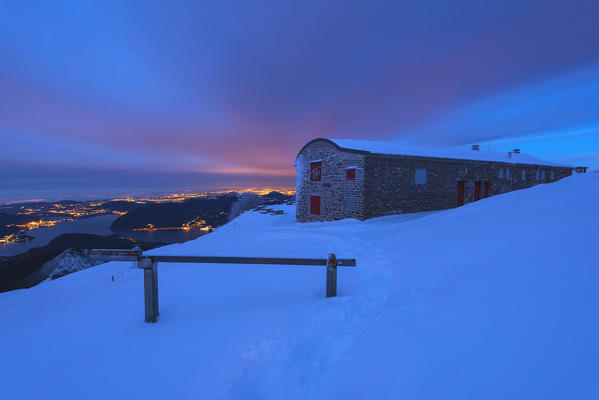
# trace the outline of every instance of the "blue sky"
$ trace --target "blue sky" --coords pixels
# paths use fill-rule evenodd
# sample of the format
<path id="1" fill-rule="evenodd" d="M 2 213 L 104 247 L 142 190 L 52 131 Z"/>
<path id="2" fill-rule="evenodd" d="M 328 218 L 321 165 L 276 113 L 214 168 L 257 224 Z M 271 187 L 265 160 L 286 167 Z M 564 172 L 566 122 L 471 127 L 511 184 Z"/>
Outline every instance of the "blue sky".
<path id="1" fill-rule="evenodd" d="M 113 193 L 190 190 L 254 183 L 293 185 L 293 158 L 305 142 L 316 137 L 399 140 L 430 145 L 463 146 L 480 142 L 482 149 L 507 150 L 516 147 L 547 160 L 599 167 L 599 5 L 596 1 L 465 1 L 413 3 L 378 1 L 231 1 L 209 2 L 183 1 L 0 1 L 0 201 L 34 198 L 95 197 Z"/>

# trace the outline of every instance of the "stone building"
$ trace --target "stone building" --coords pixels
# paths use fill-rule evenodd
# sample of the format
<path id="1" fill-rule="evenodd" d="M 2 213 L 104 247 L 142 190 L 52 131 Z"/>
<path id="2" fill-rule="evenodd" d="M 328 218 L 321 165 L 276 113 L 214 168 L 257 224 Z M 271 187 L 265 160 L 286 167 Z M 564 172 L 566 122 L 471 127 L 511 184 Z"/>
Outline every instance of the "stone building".
<path id="1" fill-rule="evenodd" d="M 298 222 L 333 220 L 347 218 L 365 219 L 384 215 L 448 209 L 498 194 L 558 180 L 572 174 L 572 167 L 545 162 L 528 155 L 520 154 L 519 150 L 503 153 L 473 150 L 458 151 L 441 148 L 410 147 L 393 143 L 319 138 L 311 141 L 302 148 L 295 161 L 297 172 L 296 192 L 297 212 L 296 218 Z"/>

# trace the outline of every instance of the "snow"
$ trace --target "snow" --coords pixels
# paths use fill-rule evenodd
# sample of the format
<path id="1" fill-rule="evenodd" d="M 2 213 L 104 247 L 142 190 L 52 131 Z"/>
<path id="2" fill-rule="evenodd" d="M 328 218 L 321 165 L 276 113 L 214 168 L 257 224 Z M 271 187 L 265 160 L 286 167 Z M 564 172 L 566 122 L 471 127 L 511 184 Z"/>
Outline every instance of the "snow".
<path id="1" fill-rule="evenodd" d="M 337 298 L 325 299 L 325 268 L 316 267 L 186 264 L 160 264 L 160 316 L 154 325 L 143 322 L 143 274 L 128 263 L 111 262 L 27 289 L 0 294 L 0 338 L 4 344 L 0 364 L 0 383 L 3 398 L 78 398 L 95 399 L 120 398 L 347 399 L 377 398 L 465 399 L 599 398 L 596 373 L 599 368 L 599 338 L 596 243 L 599 232 L 599 174 L 588 174 L 493 197 L 456 209 L 432 213 L 397 215 L 362 221 L 351 220 L 317 223 L 294 223 L 294 206 L 274 206 L 288 214 L 275 215 L 249 211 L 214 232 L 193 241 L 152 250 L 153 254 L 312 257 L 324 257 L 332 251 L 342 258 L 357 257 L 358 268 L 340 268 Z"/>
<path id="2" fill-rule="evenodd" d="M 412 156 L 419 156 L 443 158 L 472 160 L 501 162 L 510 163 L 572 167 L 571 165 L 559 164 L 540 160 L 530 155 L 520 153 L 519 154 L 512 153 L 510 158 L 506 152 L 476 151 L 445 147 L 419 146 L 415 146 L 394 142 L 388 142 L 370 141 L 346 139 L 330 139 L 325 139 L 333 142 L 341 148 L 366 151 L 377 154 L 390 154 Z"/>

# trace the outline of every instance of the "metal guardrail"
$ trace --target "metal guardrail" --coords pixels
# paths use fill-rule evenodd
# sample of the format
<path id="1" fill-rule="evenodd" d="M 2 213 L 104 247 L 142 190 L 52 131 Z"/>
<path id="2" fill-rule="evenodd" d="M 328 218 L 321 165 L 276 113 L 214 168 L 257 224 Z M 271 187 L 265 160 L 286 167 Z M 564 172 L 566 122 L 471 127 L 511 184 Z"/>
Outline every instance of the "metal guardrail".
<path id="1" fill-rule="evenodd" d="M 266 265 L 323 266 L 327 266 L 326 283 L 326 297 L 335 297 L 337 290 L 337 267 L 356 267 L 356 259 L 337 259 L 334 253 L 323 259 L 301 258 L 234 257 L 190 256 L 144 255 L 141 248 L 137 247 L 131 250 L 111 249 L 93 249 L 89 251 L 89 256 L 106 261 L 136 261 L 138 269 L 144 269 L 145 322 L 155 322 L 159 314 L 158 299 L 158 262 L 188 263 L 243 264 Z"/>

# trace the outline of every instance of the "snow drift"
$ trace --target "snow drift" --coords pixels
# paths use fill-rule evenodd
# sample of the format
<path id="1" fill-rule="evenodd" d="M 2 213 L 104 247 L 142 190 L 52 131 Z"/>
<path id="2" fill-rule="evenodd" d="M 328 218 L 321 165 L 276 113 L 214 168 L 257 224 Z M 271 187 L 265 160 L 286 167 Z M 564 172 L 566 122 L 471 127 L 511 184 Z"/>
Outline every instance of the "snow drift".
<path id="1" fill-rule="evenodd" d="M 164 264 L 159 266 L 161 316 L 155 325 L 143 322 L 143 274 L 128 263 L 114 262 L 49 281 L 34 288 L 0 294 L 0 338 L 4 345 L 0 367 L 0 385 L 4 398 L 268 398 L 387 398 L 462 399 L 599 398 L 595 377 L 599 366 L 599 323 L 595 315 L 599 305 L 596 247 L 599 230 L 599 173 L 492 197 L 460 208 L 434 213 L 390 216 L 361 222 L 353 220 L 304 224 L 295 223 L 293 206 L 275 206 L 286 215 L 247 212 L 209 235 L 190 242 L 151 250 L 155 254 L 308 257 L 325 257 L 329 253 L 358 259 L 358 267 L 339 270 L 338 298 L 325 299 L 325 267 Z"/>

